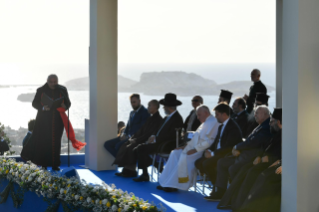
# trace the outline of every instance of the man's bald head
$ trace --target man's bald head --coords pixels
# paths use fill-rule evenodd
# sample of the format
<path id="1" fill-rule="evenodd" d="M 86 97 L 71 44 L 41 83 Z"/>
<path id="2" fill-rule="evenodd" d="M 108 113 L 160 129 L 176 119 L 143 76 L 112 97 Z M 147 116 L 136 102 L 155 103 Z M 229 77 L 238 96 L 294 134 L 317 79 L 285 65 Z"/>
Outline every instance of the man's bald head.
<path id="1" fill-rule="evenodd" d="M 260 79 L 261 73 L 259 69 L 253 69 L 251 73 L 251 80 L 254 82 L 258 82 Z"/>

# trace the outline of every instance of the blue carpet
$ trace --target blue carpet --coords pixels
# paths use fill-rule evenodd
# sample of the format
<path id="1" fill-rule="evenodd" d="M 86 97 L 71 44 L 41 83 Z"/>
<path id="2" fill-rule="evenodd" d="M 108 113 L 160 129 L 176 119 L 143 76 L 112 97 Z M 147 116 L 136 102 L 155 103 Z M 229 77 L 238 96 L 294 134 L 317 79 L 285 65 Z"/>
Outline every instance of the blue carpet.
<path id="1" fill-rule="evenodd" d="M 155 189 L 158 183 L 154 182 L 147 182 L 137 183 L 132 180 L 132 178 L 126 178 L 118 177 L 113 174 L 117 171 L 94 171 L 82 168 L 73 164 L 73 165 L 79 172 L 80 177 L 88 182 L 97 183 L 99 181 L 103 181 L 108 184 L 115 184 L 116 186 L 124 191 L 133 192 L 138 197 L 156 203 L 154 204 L 162 203 L 167 210 L 167 212 L 171 212 L 175 211 L 182 212 L 216 212 L 221 211 L 228 212 L 231 210 L 216 210 L 217 202 L 209 202 L 203 199 L 204 195 L 202 194 L 201 187 L 198 187 L 198 192 L 190 191 L 181 191 L 170 193 Z M 27 192 L 24 197 L 25 199 L 21 208 L 17 209 L 13 207 L 13 203 L 11 197 L 9 197 L 6 203 L 0 205 L 0 212 L 17 212 L 21 211 L 32 212 L 45 211 L 48 205 L 42 199 L 42 197 L 38 197 L 34 192 Z M 7 183 L 0 185 L 0 191 L 2 191 Z M 62 206 L 60 206 L 58 212 L 63 212 Z M 209 193 L 210 189 L 206 189 L 205 194 Z M 61 166 L 61 170 L 66 167 Z"/>

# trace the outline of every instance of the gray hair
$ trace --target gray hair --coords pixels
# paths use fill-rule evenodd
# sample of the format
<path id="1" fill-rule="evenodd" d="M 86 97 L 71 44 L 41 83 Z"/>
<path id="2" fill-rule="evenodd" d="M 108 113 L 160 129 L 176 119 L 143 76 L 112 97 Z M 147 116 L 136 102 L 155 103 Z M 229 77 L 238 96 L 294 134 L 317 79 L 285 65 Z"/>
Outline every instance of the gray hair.
<path id="1" fill-rule="evenodd" d="M 251 71 L 256 72 L 260 77 L 261 75 L 261 71 L 258 69 L 254 69 Z"/>
<path id="2" fill-rule="evenodd" d="M 210 110 L 208 106 L 201 104 L 203 105 L 198 106 L 196 109 L 196 116 L 199 110 L 203 110 L 210 114 L 211 114 Z"/>
<path id="3" fill-rule="evenodd" d="M 263 111 L 266 115 L 270 115 L 270 113 L 269 108 L 265 105 L 260 105 L 262 106 L 258 106 L 256 109 L 257 112 L 258 109 L 262 109 Z"/>
<path id="4" fill-rule="evenodd" d="M 48 76 L 47 80 L 51 79 L 49 78 L 54 78 L 58 80 L 58 76 L 56 74 L 52 74 Z"/>

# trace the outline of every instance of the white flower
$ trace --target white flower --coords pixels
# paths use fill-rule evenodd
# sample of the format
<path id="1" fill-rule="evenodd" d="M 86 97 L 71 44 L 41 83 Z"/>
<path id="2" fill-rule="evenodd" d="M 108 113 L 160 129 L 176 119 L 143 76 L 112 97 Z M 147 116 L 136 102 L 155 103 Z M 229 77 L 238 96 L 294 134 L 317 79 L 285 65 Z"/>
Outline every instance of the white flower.
<path id="1" fill-rule="evenodd" d="M 41 183 L 42 179 L 40 176 L 37 181 L 40 183 Z"/>
<path id="2" fill-rule="evenodd" d="M 27 175 L 31 174 L 30 173 L 30 170 L 28 170 L 24 173 Z"/>
<path id="3" fill-rule="evenodd" d="M 118 208 L 115 204 L 114 206 L 113 204 L 112 209 L 114 212 L 118 210 Z"/>
<path id="4" fill-rule="evenodd" d="M 79 200 L 80 196 L 79 195 L 75 195 L 74 199 L 75 197 L 75 200 Z"/>
<path id="5" fill-rule="evenodd" d="M 90 204 L 92 200 L 89 196 L 87 199 L 88 204 L 89 202 Z"/>
<path id="6" fill-rule="evenodd" d="M 60 194 L 63 194 L 64 193 L 64 189 L 61 188 L 60 190 Z"/>
<path id="7" fill-rule="evenodd" d="M 22 176 L 21 179 L 23 182 L 25 180 L 25 176 Z"/>
<path id="8" fill-rule="evenodd" d="M 125 212 L 126 211 L 131 207 L 129 205 L 125 205 L 124 208 Z"/>
<path id="9" fill-rule="evenodd" d="M 95 199 L 95 204 L 97 204 L 98 205 L 100 201 L 98 198 L 96 201 Z"/>
<path id="10" fill-rule="evenodd" d="M 103 201 L 102 199 L 102 204 L 105 205 L 107 204 L 108 200 L 109 199 L 104 199 Z"/>
<path id="11" fill-rule="evenodd" d="M 31 177 L 29 177 L 28 180 L 30 182 L 34 179 Z"/>

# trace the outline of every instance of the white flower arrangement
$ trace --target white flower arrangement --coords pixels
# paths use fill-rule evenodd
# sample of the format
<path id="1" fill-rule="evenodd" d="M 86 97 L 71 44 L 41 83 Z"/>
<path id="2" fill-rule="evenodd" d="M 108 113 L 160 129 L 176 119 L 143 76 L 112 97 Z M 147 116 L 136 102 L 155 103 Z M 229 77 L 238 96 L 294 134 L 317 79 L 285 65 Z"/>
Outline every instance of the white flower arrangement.
<path id="1" fill-rule="evenodd" d="M 64 176 L 58 175 L 39 168 L 30 162 L 25 163 L 21 162 L 16 162 L 15 159 L 0 157 L 0 179 L 5 178 L 11 182 L 15 182 L 25 189 L 36 192 L 38 196 L 42 196 L 50 198 L 56 198 L 79 209 L 85 209 L 102 212 L 120 212 L 124 211 L 131 212 L 135 211 L 138 212 L 152 212 L 167 211 L 160 203 L 159 207 L 146 201 L 137 197 L 132 193 L 125 192 L 120 189 L 116 189 L 115 184 L 109 185 L 105 184 L 96 186 L 89 185 L 84 181 L 80 181 L 74 177 L 68 179 Z"/>

